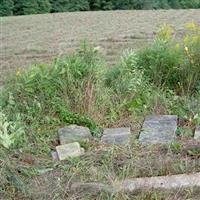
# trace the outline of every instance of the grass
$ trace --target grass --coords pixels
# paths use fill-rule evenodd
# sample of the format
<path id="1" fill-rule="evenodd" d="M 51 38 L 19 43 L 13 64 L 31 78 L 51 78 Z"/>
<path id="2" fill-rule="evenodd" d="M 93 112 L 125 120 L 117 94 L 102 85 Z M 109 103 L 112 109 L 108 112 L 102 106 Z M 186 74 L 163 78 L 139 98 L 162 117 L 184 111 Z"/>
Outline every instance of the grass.
<path id="1" fill-rule="evenodd" d="M 100 199 L 183 199 L 199 199 L 199 190 L 195 188 L 183 191 L 150 191 L 146 192 L 140 191 L 134 194 L 120 194 L 112 195 L 103 193 L 92 196 L 73 194 L 69 190 L 71 183 L 83 181 L 99 181 L 109 184 L 116 180 L 122 180 L 126 178 L 159 176 L 175 174 L 200 172 L 199 142 L 193 140 L 194 127 L 200 124 L 200 108 L 198 103 L 200 98 L 199 87 L 199 76 L 195 75 L 199 73 L 199 43 L 200 38 L 198 25 L 191 23 L 189 29 L 182 39 L 174 37 L 166 26 L 159 32 L 153 44 L 138 51 L 128 50 L 123 53 L 118 64 L 109 68 L 99 48 L 95 48 L 84 41 L 75 53 L 56 58 L 51 64 L 34 65 L 30 69 L 18 70 L 6 83 L 0 97 L 1 114 L 0 129 L 1 133 L 0 162 L 0 190 L 2 199 Z M 176 114 L 179 118 L 177 137 L 177 141 L 169 145 L 159 145 L 148 147 L 141 146 L 137 140 L 144 119 L 147 114 Z M 57 136 L 57 129 L 69 124 L 77 124 L 89 127 L 94 137 L 93 141 L 81 145 L 85 147 L 87 153 L 80 158 L 72 159 L 61 162 L 53 162 L 50 153 L 59 143 Z M 128 148 L 110 146 L 99 143 L 99 137 L 104 127 L 120 127 L 122 126 L 131 126 L 132 134 L 132 145 Z M 191 73 L 181 73 L 186 66 L 190 67 Z M 188 82 L 187 87 L 181 87 L 181 93 L 179 87 Z M 168 63 L 167 73 L 164 60 Z M 178 51 L 170 51 L 178 47 Z M 149 72 L 149 70 L 151 66 L 155 67 Z M 158 77 L 156 73 L 164 75 Z M 172 71 L 172 76 L 167 74 Z M 191 40 L 185 41 L 192 36 Z M 147 60 L 143 59 L 150 55 Z M 193 31 L 191 35 L 188 31 Z"/>

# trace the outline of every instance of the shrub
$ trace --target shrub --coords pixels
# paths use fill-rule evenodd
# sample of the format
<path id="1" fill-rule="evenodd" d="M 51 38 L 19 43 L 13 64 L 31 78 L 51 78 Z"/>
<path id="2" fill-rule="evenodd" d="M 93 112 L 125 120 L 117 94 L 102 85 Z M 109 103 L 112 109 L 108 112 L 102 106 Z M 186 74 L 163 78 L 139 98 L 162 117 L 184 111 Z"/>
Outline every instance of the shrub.
<path id="1" fill-rule="evenodd" d="M 173 37 L 173 32 L 171 28 L 167 26 L 163 27 L 159 32 L 156 39 L 152 45 L 140 51 L 137 55 L 138 58 L 136 67 L 140 69 L 144 69 L 144 73 L 147 79 L 148 79 L 158 87 L 168 88 L 175 91 L 179 94 L 193 94 L 198 90 L 200 82 L 200 69 L 199 65 L 200 61 L 199 59 L 200 57 L 199 53 L 200 51 L 199 47 L 200 39 L 200 27 L 193 23 L 189 25 L 188 30 L 182 41 L 183 42 L 176 43 Z"/>

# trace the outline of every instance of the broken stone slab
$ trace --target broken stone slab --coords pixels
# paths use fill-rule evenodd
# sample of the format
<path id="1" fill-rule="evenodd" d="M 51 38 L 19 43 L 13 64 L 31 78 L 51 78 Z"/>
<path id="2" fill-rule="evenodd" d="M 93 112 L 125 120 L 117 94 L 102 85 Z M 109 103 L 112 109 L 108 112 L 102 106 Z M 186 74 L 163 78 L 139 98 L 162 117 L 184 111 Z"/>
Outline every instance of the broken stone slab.
<path id="1" fill-rule="evenodd" d="M 151 189 L 166 190 L 175 190 L 191 188 L 196 187 L 200 187 L 200 173 L 196 173 L 192 174 L 184 174 L 168 176 L 152 177 L 144 178 L 128 179 L 121 182 L 116 183 L 115 186 L 117 188 L 118 192 L 133 192 L 139 190 L 147 190 L 147 191 Z"/>
<path id="2" fill-rule="evenodd" d="M 71 143 L 62 145 L 56 147 L 56 151 L 58 155 L 59 160 L 65 160 L 69 158 L 78 157 L 84 154 L 84 149 L 79 146 L 81 145 L 77 142 L 73 142 L 75 143 Z"/>
<path id="3" fill-rule="evenodd" d="M 71 192 L 76 193 L 81 193 L 85 195 L 90 194 L 90 195 L 94 195 L 101 192 L 114 193 L 115 193 L 115 191 L 113 187 L 112 186 L 97 182 L 93 182 L 91 183 L 74 183 L 72 184 L 70 190 L 71 188 Z"/>
<path id="4" fill-rule="evenodd" d="M 103 135 L 101 139 L 101 140 L 103 143 L 119 145 L 126 145 L 130 144 L 131 132 L 130 127 L 128 128 L 108 128 L 104 129 Z"/>
<path id="5" fill-rule="evenodd" d="M 89 128 L 75 125 L 71 125 L 66 127 L 65 127 L 58 130 L 58 133 L 60 141 L 61 144 L 65 144 L 74 142 L 87 141 L 92 137 L 90 132 Z"/>
<path id="6" fill-rule="evenodd" d="M 198 126 L 195 131 L 194 138 L 195 139 L 199 141 L 200 141 L 200 126 Z"/>
<path id="7" fill-rule="evenodd" d="M 72 192 L 80 193 L 83 192 L 86 194 L 96 194 L 100 192 L 104 192 L 113 193 L 111 194 L 122 192 L 131 193 L 139 191 L 144 191 L 157 190 L 164 191 L 169 190 L 173 190 L 188 189 L 196 187 L 200 187 L 200 173 L 196 173 L 192 174 L 184 174 L 168 176 L 148 177 L 141 178 L 127 179 L 126 179 L 122 181 L 117 181 L 112 184 L 108 185 L 101 183 L 92 182 L 88 183 L 78 183 L 72 184 L 71 189 Z"/>
<path id="8" fill-rule="evenodd" d="M 160 115 L 158 116 L 150 116 L 146 117 L 146 118 L 143 125 L 142 130 L 139 137 L 139 141 L 143 144 L 145 145 L 158 144 L 167 144 L 171 142 L 175 139 L 177 127 L 177 116 L 173 115 Z"/>

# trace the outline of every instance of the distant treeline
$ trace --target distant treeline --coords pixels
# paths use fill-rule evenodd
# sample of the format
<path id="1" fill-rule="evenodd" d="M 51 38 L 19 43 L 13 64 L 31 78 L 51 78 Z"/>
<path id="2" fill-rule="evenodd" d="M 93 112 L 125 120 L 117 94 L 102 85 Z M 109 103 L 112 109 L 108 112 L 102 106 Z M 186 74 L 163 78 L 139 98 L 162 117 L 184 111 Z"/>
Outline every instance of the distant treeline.
<path id="1" fill-rule="evenodd" d="M 169 8 L 177 9 L 200 8 L 200 0 L 0 0 L 0 16 L 21 15 L 25 15 L 32 14 L 61 12 L 74 11 L 84 11 L 107 10 L 118 10 L 139 9 L 137 10 L 144 9 L 171 9 Z"/>

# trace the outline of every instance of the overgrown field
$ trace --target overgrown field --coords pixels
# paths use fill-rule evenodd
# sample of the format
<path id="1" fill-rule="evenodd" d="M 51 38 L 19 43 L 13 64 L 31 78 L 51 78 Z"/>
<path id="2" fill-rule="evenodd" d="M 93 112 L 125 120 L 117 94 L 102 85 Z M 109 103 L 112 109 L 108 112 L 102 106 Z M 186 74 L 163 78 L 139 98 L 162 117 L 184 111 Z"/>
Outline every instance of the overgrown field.
<path id="1" fill-rule="evenodd" d="M 29 69 L 20 69 L 6 82 L 0 97 L 0 191 L 2 199 L 97 199 L 101 200 L 154 199 L 200 199 L 199 188 L 191 188 L 190 190 L 162 193 L 158 191 L 140 192 L 136 194 L 117 194 L 113 195 L 101 193 L 96 196 L 80 196 L 80 194 L 72 194 L 69 190 L 70 184 L 75 181 L 99 181 L 109 184 L 116 180 L 122 180 L 126 178 L 167 175 L 174 174 L 200 172 L 200 147 L 198 142 L 193 140 L 194 127 L 200 124 L 200 26 L 192 22 L 186 25 L 183 35 L 178 37 L 175 29 L 167 25 L 162 26 L 154 38 L 154 42 L 136 51 L 130 50 L 124 51 L 117 64 L 111 67 L 106 63 L 100 47 L 94 47 L 84 41 L 74 54 L 58 57 L 49 65 L 43 64 L 33 66 Z M 179 127 L 177 133 L 178 140 L 166 146 L 142 147 L 136 140 L 145 116 L 150 114 L 174 114 L 179 116 Z M 83 157 L 60 162 L 53 162 L 50 153 L 58 143 L 57 136 L 57 129 L 69 124 L 74 124 L 87 126 L 94 137 L 94 141 L 80 144 L 86 149 L 86 153 Z M 131 126 L 133 138 L 131 148 L 126 148 L 100 145 L 98 141 L 104 127 L 118 127 L 121 126 Z"/>
<path id="2" fill-rule="evenodd" d="M 153 40 L 155 33 L 162 24 L 167 23 L 175 27 L 176 27 L 178 36 L 183 34 L 185 24 L 189 21 L 194 21 L 200 24 L 200 10 L 162 10 L 152 11 L 127 11 L 85 12 L 54 14 L 11 17 L 6 17 L 0 18 L 0 41 L 0 84 L 2 84 L 8 74 L 20 68 L 26 67 L 31 64 L 45 62 L 50 62 L 59 54 L 65 54 L 70 53 L 80 46 L 80 40 L 87 39 L 96 46 L 101 46 L 106 57 L 106 59 L 110 64 L 118 62 L 123 50 L 129 47 L 135 49 L 136 49 Z"/>

